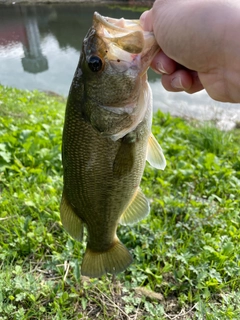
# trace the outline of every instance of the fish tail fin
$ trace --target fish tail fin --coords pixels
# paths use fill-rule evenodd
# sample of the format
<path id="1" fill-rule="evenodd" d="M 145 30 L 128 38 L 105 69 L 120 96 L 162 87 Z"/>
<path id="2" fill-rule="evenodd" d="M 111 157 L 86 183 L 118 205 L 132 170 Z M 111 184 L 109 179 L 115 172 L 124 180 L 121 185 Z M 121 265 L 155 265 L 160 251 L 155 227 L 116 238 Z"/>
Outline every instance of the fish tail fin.
<path id="1" fill-rule="evenodd" d="M 83 260 L 81 268 L 81 274 L 93 278 L 98 278 L 107 273 L 116 274 L 125 270 L 132 262 L 132 257 L 127 248 L 117 239 L 114 244 L 108 251 L 102 252 L 95 252 L 88 248 L 86 250 Z"/>

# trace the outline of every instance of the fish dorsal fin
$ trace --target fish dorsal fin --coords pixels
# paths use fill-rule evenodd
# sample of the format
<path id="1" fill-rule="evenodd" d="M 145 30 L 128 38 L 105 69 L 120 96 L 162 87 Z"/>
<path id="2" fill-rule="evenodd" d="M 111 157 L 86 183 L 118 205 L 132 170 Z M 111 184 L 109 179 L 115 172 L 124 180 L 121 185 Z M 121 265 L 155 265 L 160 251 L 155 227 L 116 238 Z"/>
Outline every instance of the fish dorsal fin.
<path id="1" fill-rule="evenodd" d="M 148 139 L 147 156 L 147 160 L 150 164 L 152 166 L 157 169 L 159 169 L 164 170 L 166 166 L 166 161 L 161 147 L 151 132 L 151 134 Z"/>
<path id="2" fill-rule="evenodd" d="M 133 224 L 136 223 L 144 218 L 149 214 L 150 210 L 149 202 L 145 196 L 142 192 L 140 188 L 138 188 L 131 201 L 127 208 L 122 215 L 119 222 L 123 225 Z"/>
<path id="3" fill-rule="evenodd" d="M 67 232 L 76 240 L 78 241 L 82 241 L 83 235 L 83 223 L 80 218 L 76 215 L 71 206 L 67 200 L 65 195 L 63 191 L 63 193 L 60 208 L 60 215 L 62 223 Z"/>

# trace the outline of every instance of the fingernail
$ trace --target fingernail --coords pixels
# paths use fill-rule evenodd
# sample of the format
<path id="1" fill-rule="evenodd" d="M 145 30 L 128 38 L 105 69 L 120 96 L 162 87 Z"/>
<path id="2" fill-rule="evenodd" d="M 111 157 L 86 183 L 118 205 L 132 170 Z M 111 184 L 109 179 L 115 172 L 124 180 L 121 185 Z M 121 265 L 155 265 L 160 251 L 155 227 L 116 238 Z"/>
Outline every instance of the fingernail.
<path id="1" fill-rule="evenodd" d="M 157 69 L 158 72 L 162 74 L 168 74 L 168 73 L 164 68 L 162 64 L 158 62 L 156 65 Z"/>
<path id="2" fill-rule="evenodd" d="M 173 88 L 180 89 L 184 89 L 183 85 L 182 84 L 181 78 L 180 77 L 176 77 L 171 81 L 171 85 Z"/>

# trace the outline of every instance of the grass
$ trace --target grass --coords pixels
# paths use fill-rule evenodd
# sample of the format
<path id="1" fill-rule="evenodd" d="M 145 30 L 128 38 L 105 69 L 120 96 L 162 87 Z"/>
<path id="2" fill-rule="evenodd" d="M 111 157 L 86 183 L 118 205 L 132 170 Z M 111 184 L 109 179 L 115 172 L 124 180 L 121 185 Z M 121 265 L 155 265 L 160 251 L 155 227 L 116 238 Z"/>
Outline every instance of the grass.
<path id="1" fill-rule="evenodd" d="M 30 92 L 0 86 L 0 320 L 37 319 L 145 319 L 205 319 L 209 320 L 226 319 L 240 319 L 240 169 L 239 128 L 229 133 L 221 132 L 212 125 L 190 122 L 159 112 L 153 118 L 153 132 L 162 145 L 167 161 L 167 168 L 163 171 L 154 170 L 147 165 L 142 182 L 142 189 L 151 202 L 151 215 L 133 227 L 119 227 L 118 234 L 133 254 L 134 262 L 129 268 L 114 279 L 108 276 L 91 280 L 80 276 L 79 267 L 86 244 L 74 241 L 62 228 L 59 216 L 59 206 L 62 188 L 61 139 L 65 102 L 61 97 L 52 97 L 36 91 Z"/>

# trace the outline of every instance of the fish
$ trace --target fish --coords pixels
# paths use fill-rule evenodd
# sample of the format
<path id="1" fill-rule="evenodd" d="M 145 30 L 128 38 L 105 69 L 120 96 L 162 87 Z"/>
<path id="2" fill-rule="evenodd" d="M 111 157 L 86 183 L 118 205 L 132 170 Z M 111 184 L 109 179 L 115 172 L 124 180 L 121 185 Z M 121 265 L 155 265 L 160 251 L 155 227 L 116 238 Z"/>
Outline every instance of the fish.
<path id="1" fill-rule="evenodd" d="M 153 167 L 164 170 L 166 162 L 162 149 L 151 132 L 152 116 L 152 94 L 147 78 L 147 71 L 154 56 L 160 50 L 152 32 L 148 32 L 143 30 L 138 20 L 117 19 L 103 16 L 96 12 L 93 16 L 93 22 L 83 41 L 80 59 L 75 72 L 69 93 L 66 107 L 62 141 L 63 189 L 60 210 L 61 221 L 64 228 L 75 240 L 83 241 L 84 227 L 87 231 L 87 239 L 86 250 L 82 259 L 81 274 L 93 278 L 98 278 L 109 273 L 114 275 L 125 270 L 133 261 L 132 255 L 126 247 L 119 239 L 117 235 L 118 224 L 131 225 L 140 221 L 148 215 L 150 210 L 149 202 L 140 188 L 140 183 L 147 160 Z"/>

